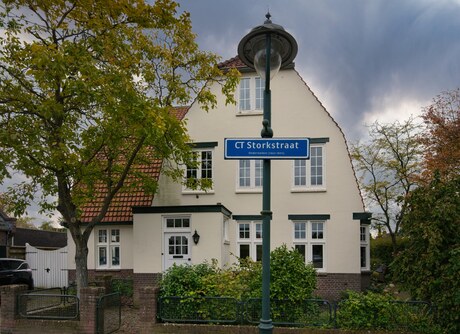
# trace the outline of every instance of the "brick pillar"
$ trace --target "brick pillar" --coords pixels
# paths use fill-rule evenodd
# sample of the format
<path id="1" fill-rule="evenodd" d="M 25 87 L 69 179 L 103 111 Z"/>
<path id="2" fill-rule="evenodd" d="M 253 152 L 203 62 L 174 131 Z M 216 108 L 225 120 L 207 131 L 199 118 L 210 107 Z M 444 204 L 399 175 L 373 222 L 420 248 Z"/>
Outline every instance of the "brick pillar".
<path id="1" fill-rule="evenodd" d="M 141 332 L 147 331 L 153 324 L 157 323 L 157 305 L 159 294 L 160 289 L 157 287 L 148 286 L 140 288 L 139 305 L 139 313 L 140 317 L 139 320 L 141 328 L 140 327 Z"/>
<path id="2" fill-rule="evenodd" d="M 86 287 L 80 289 L 80 325 L 81 333 L 88 334 L 94 334 L 97 332 L 96 325 L 96 312 L 97 304 L 99 297 L 105 293 L 105 288 L 101 287 Z"/>
<path id="3" fill-rule="evenodd" d="M 1 328 L 0 331 L 1 334 L 8 334 L 12 333 L 15 326 L 15 320 L 17 317 L 16 311 L 17 309 L 17 296 L 23 292 L 27 291 L 27 285 L 10 285 L 8 286 L 1 286 L 0 289 L 1 298 L 0 317 Z"/>

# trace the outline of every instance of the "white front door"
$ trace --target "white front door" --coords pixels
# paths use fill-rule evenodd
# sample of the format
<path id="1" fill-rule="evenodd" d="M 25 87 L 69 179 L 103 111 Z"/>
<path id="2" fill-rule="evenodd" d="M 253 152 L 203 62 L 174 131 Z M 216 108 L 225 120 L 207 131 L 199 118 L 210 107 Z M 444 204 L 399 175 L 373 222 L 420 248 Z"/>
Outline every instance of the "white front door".
<path id="1" fill-rule="evenodd" d="M 164 270 L 166 270 L 174 264 L 178 265 L 191 263 L 191 232 L 164 232 Z"/>

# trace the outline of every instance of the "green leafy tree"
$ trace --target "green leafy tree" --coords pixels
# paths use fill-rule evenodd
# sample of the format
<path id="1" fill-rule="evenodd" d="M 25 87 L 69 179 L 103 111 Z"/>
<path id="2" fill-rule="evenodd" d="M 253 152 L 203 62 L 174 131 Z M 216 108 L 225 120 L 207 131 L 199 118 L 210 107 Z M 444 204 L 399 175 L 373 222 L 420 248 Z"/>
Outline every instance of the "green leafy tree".
<path id="1" fill-rule="evenodd" d="M 377 210 L 372 219 L 373 224 L 380 232 L 382 228 L 387 230 L 391 237 L 394 253 L 397 249 L 397 236 L 406 212 L 408 195 L 417 185 L 418 177 L 421 171 L 420 165 L 422 154 L 422 146 L 419 139 L 420 126 L 412 118 L 401 123 L 397 121 L 390 124 L 381 124 L 377 121 L 369 127 L 369 139 L 365 142 L 359 142 L 351 146 L 351 153 L 355 167 L 359 177 L 359 182 L 368 210 Z"/>
<path id="2" fill-rule="evenodd" d="M 218 59 L 217 55 L 201 51 L 196 44 L 188 12 L 178 13 L 178 4 L 170 0 L 159 0 L 149 4 L 142 0 L 84 1 L 44 0 L 3 0 L 0 4 L 0 158 L 0 181 L 11 176 L 10 171 L 19 171 L 27 177 L 27 181 L 10 187 L 9 192 L 14 198 L 14 210 L 17 215 L 21 214 L 32 199 L 38 201 L 43 210 L 58 210 L 67 225 L 76 247 L 76 280 L 79 288 L 88 285 L 87 262 L 88 249 L 87 243 L 93 227 L 103 219 L 113 199 L 118 192 L 140 187 L 147 192 L 154 193 L 158 185 L 139 166 L 147 166 L 160 160 L 167 160 L 172 163 L 162 165 L 162 171 L 178 181 L 183 180 L 180 164 L 194 165 L 184 122 L 178 120 L 172 111 L 173 106 L 189 104 L 193 98 L 207 111 L 218 103 L 207 82 L 221 82 L 228 103 L 233 101 L 232 93 L 239 77 L 232 71 L 223 74 L 216 66 Z M 88 223 L 83 224 L 80 218 L 83 206 L 97 193 L 101 198 L 99 210 Z M 41 195 L 34 199 L 39 189 Z M 58 198 L 55 202 L 48 198 Z"/>
<path id="3" fill-rule="evenodd" d="M 414 298 L 431 301 L 439 308 L 439 320 L 446 333 L 460 333 L 460 192 L 460 176 L 455 178 L 450 180 L 442 180 L 437 176 L 430 184 L 414 190 L 410 197 L 407 215 L 404 218 L 402 233 L 407 243 L 405 249 L 399 253 L 392 265 L 394 277 L 401 282 Z"/>

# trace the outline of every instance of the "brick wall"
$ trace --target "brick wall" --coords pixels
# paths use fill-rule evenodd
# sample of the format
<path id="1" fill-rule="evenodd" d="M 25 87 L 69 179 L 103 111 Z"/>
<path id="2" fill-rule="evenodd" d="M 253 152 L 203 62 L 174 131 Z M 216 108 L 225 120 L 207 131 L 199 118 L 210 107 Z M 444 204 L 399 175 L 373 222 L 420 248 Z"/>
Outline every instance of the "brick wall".
<path id="1" fill-rule="evenodd" d="M 336 301 L 340 299 L 342 291 L 348 290 L 361 291 L 361 274 L 348 274 L 328 273 L 323 274 L 318 274 L 317 279 L 317 288 L 315 292 L 318 295 L 322 298 L 331 301 Z"/>
<path id="2" fill-rule="evenodd" d="M 133 285 L 133 301 L 135 305 L 138 305 L 140 297 L 140 290 L 144 287 L 156 287 L 158 286 L 161 279 L 162 275 L 161 273 L 135 273 L 133 277 L 134 278 Z"/>
<path id="3" fill-rule="evenodd" d="M 113 278 L 132 279 L 134 275 L 132 269 L 124 269 L 120 270 L 88 270 L 88 282 L 100 282 L 104 280 L 104 277 L 110 276 Z M 76 270 L 68 270 L 68 279 L 69 283 L 76 281 Z"/>

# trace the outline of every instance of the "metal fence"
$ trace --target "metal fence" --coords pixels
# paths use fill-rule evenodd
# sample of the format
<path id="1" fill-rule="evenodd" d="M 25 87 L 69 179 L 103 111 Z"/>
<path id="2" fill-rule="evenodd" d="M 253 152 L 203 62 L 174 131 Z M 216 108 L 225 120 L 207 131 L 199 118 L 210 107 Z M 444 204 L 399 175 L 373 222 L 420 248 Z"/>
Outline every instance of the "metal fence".
<path id="1" fill-rule="evenodd" d="M 234 298 L 218 297 L 204 297 L 194 298 L 172 297 L 163 297 L 159 299 L 159 319 L 164 322 L 201 323 L 225 323 L 230 324 L 259 323 L 261 316 L 261 299 L 252 299 L 242 302 Z M 332 325 L 334 321 L 334 307 L 326 300 L 313 299 L 300 302 L 294 302 L 287 300 L 275 300 L 271 302 L 272 319 L 274 324 L 278 325 L 301 326 L 323 326 Z"/>
<path id="2" fill-rule="evenodd" d="M 62 320 L 77 319 L 79 315 L 79 299 L 74 295 L 68 295 L 66 289 L 56 288 L 35 290 L 19 295 L 18 294 L 17 313 L 19 316 L 24 318 L 45 319 L 55 319 Z"/>
<path id="3" fill-rule="evenodd" d="M 330 301 L 318 299 L 309 299 L 300 301 L 282 300 L 271 300 L 271 317 L 273 324 L 277 325 L 296 326 L 300 326 L 304 327 L 311 326 L 333 326 L 335 321 L 334 314 L 334 308 Z M 256 324 L 260 322 L 262 305 L 261 299 L 250 299 L 244 303 L 245 307 L 245 320 L 250 323 Z"/>
<path id="4" fill-rule="evenodd" d="M 162 321 L 167 322 L 207 323 L 238 323 L 241 319 L 241 303 L 237 300 L 233 298 L 217 297 L 184 298 L 182 297 L 164 297 L 159 299 L 159 316 Z"/>
<path id="5" fill-rule="evenodd" d="M 259 324 L 261 316 L 261 299 L 250 299 L 246 301 L 239 301 L 233 298 L 217 297 L 200 297 L 196 298 L 184 297 L 160 297 L 158 308 L 158 317 L 161 322 L 187 323 Z M 337 317 L 340 313 L 340 304 L 332 303 L 326 300 L 316 299 L 310 299 L 301 301 L 271 300 L 271 318 L 274 325 L 281 326 L 315 327 L 338 328 Z M 391 317 L 387 322 L 389 330 L 417 331 L 417 326 L 424 323 L 432 317 L 434 311 L 430 303 L 417 301 L 393 301 L 389 310 Z M 373 315 L 368 314 L 370 320 Z"/>
<path id="6" fill-rule="evenodd" d="M 99 297 L 97 304 L 96 313 L 96 324 L 97 334 L 107 334 L 112 333 L 116 331 L 120 328 L 121 324 L 121 297 L 120 293 L 116 292 Z"/>

